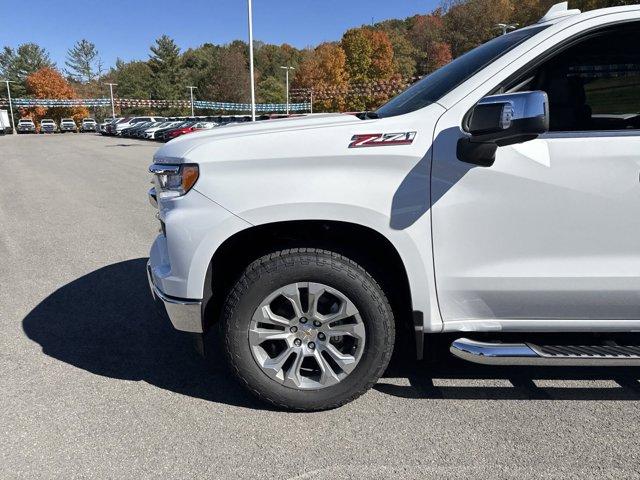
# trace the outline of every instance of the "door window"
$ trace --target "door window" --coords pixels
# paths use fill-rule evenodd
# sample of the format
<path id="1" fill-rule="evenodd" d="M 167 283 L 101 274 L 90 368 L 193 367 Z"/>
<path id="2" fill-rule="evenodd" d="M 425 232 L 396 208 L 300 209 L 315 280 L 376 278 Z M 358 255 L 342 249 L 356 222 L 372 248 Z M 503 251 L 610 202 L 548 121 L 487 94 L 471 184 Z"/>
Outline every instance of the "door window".
<path id="1" fill-rule="evenodd" d="M 640 129 L 640 50 L 637 45 L 640 34 L 640 24 L 634 23 L 611 27 L 591 35 L 547 61 L 515 83 L 516 87 L 510 91 L 541 90 L 546 91 L 549 97 L 550 131 L 600 131 Z"/>

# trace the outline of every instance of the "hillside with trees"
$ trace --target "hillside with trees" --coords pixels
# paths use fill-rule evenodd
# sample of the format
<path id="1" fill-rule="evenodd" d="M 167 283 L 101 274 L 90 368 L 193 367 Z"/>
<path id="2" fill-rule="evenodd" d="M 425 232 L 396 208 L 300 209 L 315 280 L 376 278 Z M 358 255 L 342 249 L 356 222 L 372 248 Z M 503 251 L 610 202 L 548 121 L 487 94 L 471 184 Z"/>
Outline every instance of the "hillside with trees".
<path id="1" fill-rule="evenodd" d="M 324 43 L 313 48 L 299 49 L 287 44 L 273 45 L 258 41 L 254 43 L 257 93 L 257 102 L 282 103 L 285 99 L 284 72 L 280 66 L 294 66 L 292 74 L 292 101 L 308 101 L 313 92 L 315 111 L 360 110 L 376 108 L 421 76 L 426 75 L 469 50 L 501 33 L 495 26 L 499 23 L 510 23 L 524 26 L 536 22 L 556 0 L 447 0 L 434 11 L 402 19 L 394 19 L 350 29 L 334 42 Z M 239 39 L 225 45 L 206 44 L 183 50 L 168 36 L 162 35 L 152 44 L 147 58 L 127 62 L 120 60 L 106 70 L 100 59 L 99 48 L 87 39 L 80 40 L 69 49 L 65 66 L 60 70 L 73 94 L 83 98 L 104 97 L 109 94 L 105 82 L 118 83 L 116 94 L 121 98 L 184 100 L 188 95 L 187 85 L 196 85 L 195 95 L 197 99 L 231 102 L 249 102 L 248 45 Z M 12 89 L 15 97 L 35 96 L 28 82 L 29 76 L 42 69 L 57 69 L 44 47 L 29 42 L 14 49 L 7 46 L 0 52 L 0 78 L 13 80 Z M 634 3 L 638 0 L 572 0 L 569 7 L 583 10 Z M 182 112 L 152 112 L 142 108 L 128 113 L 186 113 Z"/>

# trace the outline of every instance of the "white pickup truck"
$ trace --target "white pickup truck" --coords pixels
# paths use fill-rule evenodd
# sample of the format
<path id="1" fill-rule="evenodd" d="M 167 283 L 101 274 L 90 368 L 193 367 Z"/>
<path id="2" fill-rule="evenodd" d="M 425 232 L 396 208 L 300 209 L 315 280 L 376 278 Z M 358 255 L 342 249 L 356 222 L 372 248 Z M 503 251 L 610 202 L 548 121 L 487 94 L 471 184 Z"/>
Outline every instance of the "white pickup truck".
<path id="1" fill-rule="evenodd" d="M 421 80 L 377 111 L 359 115 L 330 114 L 222 127 L 178 138 L 159 149 L 150 168 L 155 184 L 149 199 L 157 207 L 161 231 L 151 248 L 148 271 L 151 288 L 176 329 L 200 334 L 219 322 L 231 369 L 254 394 L 274 404 L 296 410 L 326 409 L 347 403 L 371 387 L 387 367 L 396 339 L 409 330 L 417 357 L 422 357 L 427 335 L 459 332 L 449 349 L 454 355 L 474 362 L 496 364 L 627 365 L 640 363 L 640 348 L 624 336 L 640 330 L 640 94 L 640 6 L 616 7 L 581 13 L 556 4 L 539 23 L 493 39 Z M 575 332 L 599 332 L 589 344 L 574 344 Z M 543 332 L 555 332 L 554 344 L 532 341 Z M 522 341 L 501 343 L 517 333 Z"/>

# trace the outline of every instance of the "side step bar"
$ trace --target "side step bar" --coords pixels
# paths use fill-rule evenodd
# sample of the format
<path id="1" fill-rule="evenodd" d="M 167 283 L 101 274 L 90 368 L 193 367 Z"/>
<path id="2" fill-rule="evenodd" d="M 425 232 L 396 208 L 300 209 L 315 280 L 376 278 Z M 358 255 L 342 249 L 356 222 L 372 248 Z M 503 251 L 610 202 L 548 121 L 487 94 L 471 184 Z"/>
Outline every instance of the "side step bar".
<path id="1" fill-rule="evenodd" d="M 529 343 L 498 343 L 482 342 L 464 338 L 454 340 L 450 348 L 452 354 L 464 360 L 475 363 L 491 365 L 535 365 L 558 366 L 640 366 L 640 346 L 600 345 L 581 345 L 577 346 L 561 345 L 537 345 Z"/>

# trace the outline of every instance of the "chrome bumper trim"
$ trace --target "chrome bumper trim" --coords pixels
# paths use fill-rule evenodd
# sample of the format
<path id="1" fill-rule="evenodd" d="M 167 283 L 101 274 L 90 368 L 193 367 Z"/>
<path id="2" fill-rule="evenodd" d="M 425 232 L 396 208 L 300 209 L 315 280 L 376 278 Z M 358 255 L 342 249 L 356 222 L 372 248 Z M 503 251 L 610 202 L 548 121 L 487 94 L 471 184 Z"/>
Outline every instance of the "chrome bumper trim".
<path id="1" fill-rule="evenodd" d="M 152 295 L 157 304 L 161 303 L 175 329 L 182 331 L 196 333 L 203 333 L 201 309 L 202 300 L 180 299 L 166 296 L 154 283 L 150 265 L 147 262 L 147 276 Z"/>

